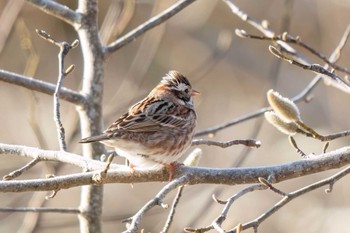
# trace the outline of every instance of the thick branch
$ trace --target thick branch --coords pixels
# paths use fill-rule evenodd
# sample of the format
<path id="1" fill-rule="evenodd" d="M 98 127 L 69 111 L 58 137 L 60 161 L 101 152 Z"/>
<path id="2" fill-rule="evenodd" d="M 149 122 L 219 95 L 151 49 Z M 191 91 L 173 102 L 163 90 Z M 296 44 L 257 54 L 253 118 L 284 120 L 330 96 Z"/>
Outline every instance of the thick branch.
<path id="1" fill-rule="evenodd" d="M 50 15 L 54 16 L 71 25 L 72 25 L 80 20 L 80 15 L 66 6 L 63 5 L 55 1 L 47 0 L 26 0 L 30 3 L 34 5 L 40 9 L 41 10 Z"/>
<path id="2" fill-rule="evenodd" d="M 30 90 L 36 91 L 47 94 L 52 95 L 54 94 L 56 86 L 50 83 L 24 76 L 14 73 L 3 70 L 0 70 L 0 81 L 4 81 L 10 83 L 20 86 L 21 86 Z M 60 98 L 69 102 L 79 105 L 85 105 L 86 101 L 85 97 L 81 94 L 67 88 L 62 87 L 60 93 Z"/>
<path id="3" fill-rule="evenodd" d="M 91 159 L 83 157 L 79 155 L 62 151 L 54 151 L 44 150 L 36 148 L 17 145 L 13 145 L 3 144 L 0 143 L 0 155 L 13 155 L 31 158 L 35 159 L 39 159 L 41 161 L 55 161 L 73 165 L 81 168 L 84 170 L 94 170 L 105 169 L 106 163 Z M 111 169 L 121 169 L 125 166 L 115 164 L 111 164 Z"/>
<path id="4" fill-rule="evenodd" d="M 350 163 L 350 147 L 345 147 L 340 149 L 313 157 L 313 158 L 278 165 L 261 167 L 231 168 L 223 169 L 192 167 L 180 166 L 174 173 L 174 178 L 185 176 L 189 176 L 189 180 L 180 185 L 206 183 L 231 185 L 253 183 L 257 183 L 259 176 L 268 179 L 270 176 L 274 182 L 278 182 L 341 167 Z M 96 184 L 94 177 L 100 172 L 96 171 L 79 174 L 68 175 L 46 179 L 40 179 L 16 181 L 0 181 L 0 192 L 46 191 L 50 190 L 65 189 L 85 185 Z M 137 168 L 133 174 L 128 167 L 112 164 L 105 178 L 98 184 L 107 183 L 137 183 L 144 182 L 167 181 L 169 180 L 167 169 L 157 170 L 138 170 Z M 89 168 L 103 164 L 105 165 L 100 168 L 103 170 L 106 164 L 96 161 L 90 160 L 85 160 Z M 56 155 L 73 155 L 72 161 L 76 160 L 75 155 L 64 152 L 56 152 Z"/>
<path id="5" fill-rule="evenodd" d="M 108 55 L 116 51 L 127 44 L 133 41 L 137 38 L 142 35 L 149 30 L 164 22 L 182 10 L 195 1 L 196 0 L 181 0 L 174 4 L 170 7 L 159 14 L 151 18 L 128 33 L 109 45 L 105 50 L 105 54 Z"/>

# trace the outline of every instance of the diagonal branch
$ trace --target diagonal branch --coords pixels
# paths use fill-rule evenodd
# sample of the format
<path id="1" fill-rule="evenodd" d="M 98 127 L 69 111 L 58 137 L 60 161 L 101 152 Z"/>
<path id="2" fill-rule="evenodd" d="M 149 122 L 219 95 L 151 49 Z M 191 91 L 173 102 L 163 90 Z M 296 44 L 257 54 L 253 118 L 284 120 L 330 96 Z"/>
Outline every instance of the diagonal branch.
<path id="1" fill-rule="evenodd" d="M 195 1 L 196 0 L 180 0 L 159 14 L 151 18 L 128 33 L 115 41 L 105 48 L 105 55 L 108 55 L 107 56 L 116 51 L 127 44 L 133 41 L 137 38 L 142 35 L 149 30 L 164 22 L 182 10 Z"/>
<path id="2" fill-rule="evenodd" d="M 21 75 L 7 71 L 3 70 L 0 70 L 0 81 L 2 81 L 21 86 L 30 90 L 36 91 L 50 95 L 53 95 L 55 92 L 56 86 L 50 83 Z M 60 98 L 67 101 L 77 105 L 85 105 L 86 103 L 86 98 L 81 94 L 70 89 L 63 87 L 62 86 L 60 93 Z"/>
<path id="3" fill-rule="evenodd" d="M 24 166 L 14 171 L 13 171 L 7 175 L 6 174 L 3 178 L 3 180 L 10 180 L 15 178 L 19 176 L 24 172 L 28 170 L 34 166 L 39 162 L 40 162 L 40 159 L 37 157 L 33 159 L 28 163 Z"/>
<path id="4" fill-rule="evenodd" d="M 250 16 L 237 7 L 231 0 L 222 0 L 228 7 L 232 12 L 234 14 L 239 17 L 242 21 L 248 23 L 262 33 L 267 37 L 273 37 L 276 33 L 270 29 L 269 28 L 268 22 L 266 20 L 260 21 Z M 297 52 L 294 48 L 287 43 L 281 40 L 277 40 L 276 43 L 281 49 L 282 50 L 293 56 L 294 58 L 304 62 L 307 63 L 306 61 L 301 54 Z"/>
<path id="5" fill-rule="evenodd" d="M 255 219 L 247 223 L 242 225 L 242 229 L 246 229 L 251 228 L 257 229 L 260 224 L 265 220 L 275 213 L 284 206 L 291 201 L 304 194 L 319 188 L 323 186 L 329 185 L 331 186 L 337 181 L 350 173 L 350 167 L 348 167 L 334 175 L 327 178 L 319 181 L 312 184 L 290 193 L 283 198 L 267 211 Z M 231 231 L 229 232 L 233 233 L 236 231 Z"/>
<path id="6" fill-rule="evenodd" d="M 217 126 L 211 127 L 207 129 L 200 131 L 195 134 L 196 137 L 218 132 L 219 131 L 232 126 L 248 120 L 253 119 L 262 115 L 267 111 L 272 110 L 269 108 L 263 108 L 261 109 L 246 115 Z M 318 85 L 322 78 L 323 74 L 317 74 L 311 82 L 298 94 L 292 98 L 293 102 L 297 102 L 303 100 L 307 100 L 308 96 L 314 88 Z M 348 40 L 350 36 L 350 27 L 348 27 L 344 33 L 339 43 L 329 58 L 329 62 L 334 63 L 340 59 L 340 55 Z M 261 30 L 265 30 L 262 26 L 253 20 L 251 24 Z M 231 7 L 236 7 L 228 0 L 223 0 Z M 237 8 L 234 8 L 239 12 L 236 14 L 240 13 L 241 17 L 245 18 L 243 13 Z M 328 68 L 327 63 L 324 68 Z"/>
<path id="7" fill-rule="evenodd" d="M 167 194 L 178 187 L 179 187 L 185 184 L 189 180 L 190 176 L 185 175 L 173 181 L 168 184 L 151 200 L 147 203 L 133 216 L 129 219 L 127 220 L 131 220 L 128 229 L 122 233 L 133 233 L 137 232 L 138 228 L 138 226 L 140 223 L 142 218 L 145 214 L 148 211 L 155 206 L 160 205 Z"/>
<path id="8" fill-rule="evenodd" d="M 80 15 L 66 6 L 51 0 L 28 0 L 26 1 L 37 7 L 41 10 L 48 14 L 58 18 L 59 19 L 71 25 L 72 25 L 80 21 Z"/>
<path id="9" fill-rule="evenodd" d="M 269 46 L 269 51 L 274 55 L 279 58 L 299 67 L 306 70 L 312 71 L 316 73 L 322 74 L 324 78 L 328 77 L 328 79 L 332 85 L 345 92 L 350 93 L 350 85 L 348 84 L 337 75 L 333 72 L 329 71 L 325 68 L 318 64 L 306 64 L 299 62 L 298 61 L 288 57 L 276 48 L 272 46 Z"/>

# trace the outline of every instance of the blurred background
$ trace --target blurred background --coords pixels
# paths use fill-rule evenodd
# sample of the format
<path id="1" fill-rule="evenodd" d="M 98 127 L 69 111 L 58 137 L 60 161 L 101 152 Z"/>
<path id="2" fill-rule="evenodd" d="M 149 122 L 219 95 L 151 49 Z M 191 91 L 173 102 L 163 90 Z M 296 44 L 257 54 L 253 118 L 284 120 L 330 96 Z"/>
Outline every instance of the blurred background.
<path id="1" fill-rule="evenodd" d="M 235 28 L 243 29 L 250 33 L 261 35 L 258 31 L 232 14 L 226 4 L 218 0 L 202 0 L 194 3 L 174 17 L 116 52 L 106 61 L 105 68 L 103 112 L 106 127 L 126 111 L 129 106 L 145 96 L 160 80 L 167 71 L 175 69 L 187 76 L 195 89 L 201 92 L 201 96 L 194 100 L 198 115 L 197 131 L 221 124 L 255 111 L 266 105 L 266 91 L 273 88 L 286 97 L 293 97 L 302 91 L 315 75 L 277 59 L 267 51 L 270 42 L 238 38 L 234 33 Z M 57 48 L 36 36 L 35 29 L 45 30 L 56 39 L 71 42 L 77 38 L 75 31 L 67 24 L 46 14 L 24 1 L 8 1 L 0 0 L 0 69 L 27 75 L 52 83 L 56 83 L 58 73 Z M 272 30 L 279 34 L 286 31 L 295 36 L 299 35 L 303 41 L 328 57 L 338 43 L 350 21 L 350 2 L 346 0 L 331 1 L 325 0 L 267 0 L 263 1 L 247 0 L 237 0 L 233 2 L 250 16 L 260 20 L 267 19 Z M 58 146 L 57 135 L 53 117 L 53 97 L 8 84 L 0 81 L 0 142 L 57 150 Z M 332 193 L 324 194 L 325 187 L 305 195 L 290 203 L 264 222 L 259 228 L 259 232 L 349 232 L 348 217 L 350 213 L 349 184 L 350 178 L 346 177 L 337 182 Z M 243 146 L 235 146 L 224 149 L 215 147 L 201 146 L 203 154 L 200 166 L 221 168 L 243 166 L 247 167 L 273 165 L 302 159 L 289 144 L 287 137 L 268 124 L 260 117 L 223 130 L 213 135 L 215 140 L 222 141 L 237 139 L 256 138 L 263 143 L 260 149 L 248 149 Z M 99 19 L 102 40 L 107 44 L 171 5 L 175 0 L 104 0 L 99 3 Z M 211 195 L 216 194 L 219 199 L 227 199 L 246 186 L 202 185 L 186 186 L 170 232 L 183 232 L 183 227 L 203 227 L 209 225 L 220 213 L 224 207 L 212 201 Z M 322 134 L 327 134 L 350 129 L 348 105 L 350 98 L 347 94 L 321 83 L 312 94 L 314 98 L 310 103 L 298 103 L 303 121 Z M 147 183 L 130 185 L 126 184 L 116 184 L 104 185 L 103 232 L 122 232 L 126 226 L 120 221 L 134 214 L 167 183 Z M 78 218 L 74 215 L 48 213 L 44 214 L 0 213 L 0 232 L 79 232 Z M 78 207 L 80 198 L 80 187 L 61 191 L 52 199 L 45 201 L 46 192 L 30 193 L 0 193 L 0 207 Z M 280 200 L 280 196 L 270 191 L 256 191 L 238 200 L 232 207 L 224 226 L 228 229 L 256 218 Z M 61 101 L 61 117 L 65 128 L 69 151 L 80 154 L 82 149 L 77 142 L 80 138 L 78 114 L 72 104 Z M 20 178 L 42 178 L 51 173 L 58 175 L 81 172 L 78 168 L 63 164 L 41 162 Z M 66 66 L 76 64 L 76 70 L 65 79 L 64 86 L 79 91 L 83 69 L 80 48 L 70 52 L 65 61 Z M 141 226 L 147 232 L 160 232 L 169 211 L 156 207 L 146 214 Z M 336 173 L 336 170 L 284 182 L 275 186 L 286 192 L 295 190 Z M 3 176 L 29 162 L 26 158 L 2 156 L 0 166 L 0 175 Z M 312 139 L 296 136 L 299 147 L 306 153 L 322 153 L 323 144 Z M 328 151 L 349 145 L 349 137 L 331 142 Z M 350 46 L 347 45 L 338 64 L 349 68 Z M 320 60 L 301 50 L 310 62 L 323 64 Z M 76 10 L 76 1 L 58 1 Z M 176 191 L 167 196 L 165 202 L 171 204 Z M 115 162 L 123 163 L 122 159 L 116 157 Z"/>

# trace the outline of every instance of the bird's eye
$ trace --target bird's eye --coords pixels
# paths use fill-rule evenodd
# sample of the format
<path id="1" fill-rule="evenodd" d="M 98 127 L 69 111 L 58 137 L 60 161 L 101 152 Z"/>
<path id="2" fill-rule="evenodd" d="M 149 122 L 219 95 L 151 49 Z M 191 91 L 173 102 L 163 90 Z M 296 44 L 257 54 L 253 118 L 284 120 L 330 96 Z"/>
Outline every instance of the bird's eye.
<path id="1" fill-rule="evenodd" d="M 190 90 L 186 89 L 183 91 L 187 94 L 190 92 L 188 91 Z"/>

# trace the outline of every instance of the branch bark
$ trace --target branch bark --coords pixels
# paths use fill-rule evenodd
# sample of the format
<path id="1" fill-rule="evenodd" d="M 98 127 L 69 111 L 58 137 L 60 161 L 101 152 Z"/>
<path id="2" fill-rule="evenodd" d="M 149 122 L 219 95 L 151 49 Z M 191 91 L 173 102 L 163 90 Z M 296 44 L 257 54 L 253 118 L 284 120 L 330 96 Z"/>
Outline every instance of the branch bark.
<path id="1" fill-rule="evenodd" d="M 100 40 L 97 22 L 98 8 L 98 0 L 79 0 L 77 12 L 81 15 L 81 22 L 73 24 L 78 34 L 81 45 L 84 62 L 83 80 L 81 92 L 85 95 L 88 100 L 86 105 L 78 109 L 80 120 L 82 137 L 86 137 L 100 133 L 103 129 L 102 118 L 102 102 L 103 92 L 104 60 L 103 47 Z M 85 232 L 97 233 L 102 232 L 102 223 L 101 219 L 103 202 L 103 186 L 82 186 L 80 206 L 81 214 L 79 215 L 80 231 Z M 105 152 L 104 146 L 99 143 L 88 145 L 83 145 L 83 156 L 90 159 L 99 159 L 100 155 Z"/>
<path id="2" fill-rule="evenodd" d="M 2 81 L 20 86 L 26 88 L 30 90 L 37 91 L 44 94 L 53 95 L 55 91 L 56 86 L 55 85 L 41 80 L 35 79 L 4 70 L 0 70 L 0 81 Z M 67 101 L 77 105 L 85 105 L 86 103 L 86 98 L 81 94 L 68 88 L 62 87 L 60 91 L 60 98 Z"/>
<path id="3" fill-rule="evenodd" d="M 179 178 L 185 176 L 189 177 L 180 185 L 191 184 L 189 185 L 200 184 L 216 184 L 235 185 L 240 184 L 259 183 L 258 178 L 262 177 L 274 183 L 295 178 L 342 167 L 346 165 L 350 164 L 350 147 L 344 147 L 334 151 L 314 156 L 311 158 L 283 164 L 271 166 L 258 167 L 230 168 L 222 169 L 214 168 L 194 167 L 180 166 L 174 173 L 174 178 Z M 85 185 L 91 185 L 111 183 L 132 183 L 169 181 L 169 175 L 166 169 L 158 170 L 147 169 L 141 170 L 136 169 L 133 174 L 128 167 L 112 164 L 105 178 L 97 182 L 95 178 L 99 173 L 99 171 L 93 171 L 44 179 L 38 179 L 17 181 L 0 181 L 0 192 L 46 191 L 50 190 L 65 189 Z M 102 171 L 107 164 L 95 160 L 84 158 L 89 168 L 97 168 Z M 57 155 L 59 154 L 68 156 L 73 155 L 73 161 L 76 155 L 64 152 L 56 151 Z M 8 154 L 1 151 L 0 151 L 1 154 Z"/>
<path id="4" fill-rule="evenodd" d="M 80 21 L 80 15 L 66 6 L 51 0 L 28 0 L 26 1 L 34 5 L 40 9 L 44 12 L 48 14 L 58 18 L 63 21 L 71 25 Z"/>

